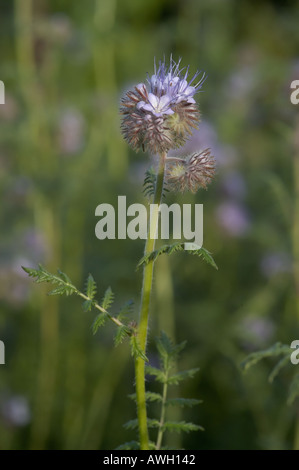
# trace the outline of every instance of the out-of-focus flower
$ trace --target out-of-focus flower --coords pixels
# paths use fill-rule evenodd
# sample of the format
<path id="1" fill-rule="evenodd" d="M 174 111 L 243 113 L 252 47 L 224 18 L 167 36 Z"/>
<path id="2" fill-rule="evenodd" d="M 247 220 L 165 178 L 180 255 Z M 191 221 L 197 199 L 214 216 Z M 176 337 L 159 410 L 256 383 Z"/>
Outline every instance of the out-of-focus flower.
<path id="1" fill-rule="evenodd" d="M 188 81 L 189 68 L 180 70 L 180 61 L 176 64 L 171 57 L 169 68 L 165 63 L 160 61 L 158 69 L 155 64 L 155 73 L 147 79 L 147 84 L 141 83 L 132 90 L 128 91 L 121 102 L 121 114 L 123 115 L 121 129 L 125 138 L 135 151 L 146 148 L 152 153 L 162 152 L 182 145 L 197 125 L 199 118 L 199 112 L 193 97 L 201 88 L 205 79 L 204 73 L 197 83 L 193 83 L 199 75 L 199 71 Z"/>
<path id="2" fill-rule="evenodd" d="M 29 254 L 30 258 L 35 262 L 43 262 L 47 258 L 49 254 L 49 250 L 47 244 L 44 234 L 40 231 L 33 227 L 27 229 L 22 237 L 21 246 L 26 254 Z"/>
<path id="3" fill-rule="evenodd" d="M 65 154 L 71 155 L 76 153 L 82 149 L 84 138 L 84 120 L 82 114 L 78 110 L 72 109 L 68 109 L 63 112 L 59 121 L 58 134 L 58 142 L 61 152 Z"/>
<path id="4" fill-rule="evenodd" d="M 287 253 L 281 252 L 275 252 L 273 253 L 269 253 L 263 257 L 260 264 L 260 268 L 263 274 L 267 277 L 271 277 L 283 272 L 290 272 L 292 269 L 292 262 L 290 257 Z"/>
<path id="5" fill-rule="evenodd" d="M 241 173 L 237 171 L 229 171 L 223 176 L 222 181 L 222 188 L 226 196 L 228 196 L 232 198 L 241 199 L 246 195 L 246 185 L 243 177 Z"/>
<path id="6" fill-rule="evenodd" d="M 275 327 L 273 323 L 270 319 L 252 316 L 248 316 L 242 320 L 242 321 L 238 326 L 239 333 L 244 342 L 244 347 L 249 350 L 255 350 L 259 346 L 263 345 L 269 341 L 271 341 L 275 332 Z"/>
<path id="7" fill-rule="evenodd" d="M 215 172 L 215 161 L 213 155 L 212 157 L 208 148 L 199 153 L 195 153 L 183 159 L 182 158 L 177 160 L 170 159 L 170 163 L 168 166 L 166 182 L 167 180 L 168 189 L 181 192 L 190 191 L 194 194 L 200 188 L 206 189 L 213 177 Z"/>
<path id="8" fill-rule="evenodd" d="M 235 100 L 240 99 L 246 99 L 250 93 L 253 89 L 257 82 L 255 74 L 255 69 L 250 65 L 245 65 L 237 70 L 230 76 L 228 85 L 226 89 L 229 99 Z"/>
<path id="9" fill-rule="evenodd" d="M 31 419 L 31 414 L 27 399 L 23 396 L 19 395 L 15 395 L 10 397 L 3 401 L 1 408 L 2 414 L 6 422 L 11 425 L 18 427 L 25 426 L 30 423 Z"/>
<path id="10" fill-rule="evenodd" d="M 9 93 L 5 93 L 5 103 L 0 105 L 0 119 L 2 119 L 9 122 L 13 121 L 18 117 L 19 113 L 19 107 L 18 103 L 14 97 L 10 94 Z"/>
<path id="11" fill-rule="evenodd" d="M 8 304 L 14 308 L 20 308 L 23 304 L 27 302 L 30 294 L 30 283 L 24 272 L 20 266 L 29 266 L 33 264 L 32 260 L 28 261 L 28 259 L 19 257 L 21 258 L 16 258 L 10 263 L 0 260 L 0 299 Z"/>
<path id="12" fill-rule="evenodd" d="M 228 235 L 233 236 L 241 236 L 245 234 L 248 230 L 250 226 L 250 221 L 247 213 L 243 206 L 235 202 L 230 201 L 226 201 L 221 204 L 218 208 L 216 214 L 219 225 L 225 230 Z"/>

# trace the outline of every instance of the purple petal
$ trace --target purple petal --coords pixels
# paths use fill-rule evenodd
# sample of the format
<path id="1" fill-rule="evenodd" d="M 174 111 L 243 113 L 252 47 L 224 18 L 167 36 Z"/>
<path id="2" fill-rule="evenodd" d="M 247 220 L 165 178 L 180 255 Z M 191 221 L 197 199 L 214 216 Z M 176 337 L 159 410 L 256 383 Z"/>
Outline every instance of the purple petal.
<path id="1" fill-rule="evenodd" d="M 165 107 L 170 104 L 171 99 L 168 95 L 164 95 L 160 98 L 159 103 L 159 109 L 163 109 Z"/>
<path id="2" fill-rule="evenodd" d="M 151 104 L 153 108 L 157 108 L 159 100 L 158 100 L 157 96 L 151 93 L 149 93 L 148 98 L 149 103 Z"/>

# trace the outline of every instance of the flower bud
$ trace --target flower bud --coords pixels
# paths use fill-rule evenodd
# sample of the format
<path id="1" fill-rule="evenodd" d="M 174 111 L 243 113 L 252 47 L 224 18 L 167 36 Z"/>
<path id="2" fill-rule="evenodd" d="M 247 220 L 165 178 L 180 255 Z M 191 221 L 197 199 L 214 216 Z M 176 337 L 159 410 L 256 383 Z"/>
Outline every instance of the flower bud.
<path id="1" fill-rule="evenodd" d="M 179 159 L 178 161 L 170 160 L 167 171 L 167 186 L 169 190 L 181 192 L 191 191 L 192 193 L 196 193 L 199 188 L 207 189 L 207 186 L 213 178 L 215 173 L 215 162 L 214 158 L 210 153 L 210 149 L 206 149 L 199 153 L 194 153 L 186 157 L 186 159 Z"/>

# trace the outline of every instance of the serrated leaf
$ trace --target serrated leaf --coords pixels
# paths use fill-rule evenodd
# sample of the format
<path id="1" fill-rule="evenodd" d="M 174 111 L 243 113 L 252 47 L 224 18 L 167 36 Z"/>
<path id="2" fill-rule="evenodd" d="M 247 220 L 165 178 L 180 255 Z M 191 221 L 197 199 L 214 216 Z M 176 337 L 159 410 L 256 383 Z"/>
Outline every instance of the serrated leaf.
<path id="1" fill-rule="evenodd" d="M 195 254 L 195 255 L 202 256 L 205 261 L 217 270 L 218 270 L 218 267 L 213 258 L 211 253 L 206 249 L 203 247 L 199 248 L 201 249 L 195 251 L 194 253 L 191 250 L 191 254 Z"/>
<path id="2" fill-rule="evenodd" d="M 126 428 L 124 429 L 133 430 L 138 429 L 138 420 L 136 419 L 134 419 L 127 422 L 123 425 Z M 152 419 L 148 418 L 147 420 L 147 424 L 148 428 L 158 428 L 159 426 L 159 421 L 155 419 Z"/>
<path id="3" fill-rule="evenodd" d="M 162 402 L 162 398 L 163 399 L 161 394 L 153 392 L 146 392 L 145 397 L 146 395 L 146 401 L 153 402 Z"/>
<path id="4" fill-rule="evenodd" d="M 31 277 L 36 278 L 35 281 L 37 283 L 47 282 L 57 286 L 57 287 L 50 291 L 48 295 L 71 295 L 78 292 L 78 291 L 69 278 L 66 274 L 59 270 L 58 269 L 58 274 L 53 274 L 49 272 L 39 263 L 39 269 L 28 268 L 22 267 L 25 272 Z"/>
<path id="5" fill-rule="evenodd" d="M 117 315 L 117 317 L 120 321 L 121 320 L 126 316 L 132 313 L 133 308 L 134 304 L 133 300 L 130 300 L 124 304 L 119 311 Z"/>
<path id="6" fill-rule="evenodd" d="M 138 450 L 140 449 L 140 445 L 138 441 L 136 441 L 132 440 L 132 441 L 127 442 L 117 447 L 115 450 Z"/>
<path id="7" fill-rule="evenodd" d="M 170 255 L 174 253 L 184 251 L 187 253 L 201 257 L 209 264 L 216 269 L 218 268 L 210 252 L 202 247 L 198 249 L 192 249 L 185 250 L 185 243 L 178 242 L 171 245 L 164 245 L 158 249 L 154 251 L 143 256 L 137 265 L 137 269 L 142 266 L 146 266 L 149 262 L 154 261 L 162 254 L 166 254 Z M 188 245 L 191 246 L 190 242 Z"/>
<path id="8" fill-rule="evenodd" d="M 112 304 L 114 299 L 114 294 L 109 286 L 105 292 L 101 305 L 102 308 L 106 310 L 108 310 Z"/>
<path id="9" fill-rule="evenodd" d="M 59 275 L 65 283 L 73 284 L 72 283 L 70 279 L 67 275 L 67 274 L 63 272 L 59 269 L 58 268 L 58 273 Z"/>
<path id="10" fill-rule="evenodd" d="M 174 398 L 166 400 L 166 406 L 173 406 L 188 407 L 192 407 L 201 403 L 202 403 L 202 400 L 193 399 L 179 398 Z"/>
<path id="11" fill-rule="evenodd" d="M 169 422 L 165 422 L 162 428 L 165 430 L 173 432 L 184 432 L 188 433 L 191 431 L 197 431 L 199 430 L 204 431 L 204 427 L 191 423 L 186 423 L 185 421 L 179 422 L 171 421 L 167 421 Z"/>
<path id="12" fill-rule="evenodd" d="M 164 372 L 157 368 L 150 366 L 146 366 L 145 369 L 145 373 L 151 375 L 155 376 L 157 381 L 164 384 L 166 379 Z"/>
<path id="13" fill-rule="evenodd" d="M 93 305 L 93 301 L 91 300 L 85 300 L 82 305 L 84 312 L 90 311 Z"/>
<path id="14" fill-rule="evenodd" d="M 171 339 L 167 336 L 165 332 L 161 331 L 160 337 L 156 338 L 156 343 L 159 354 L 162 360 L 163 366 L 164 371 L 167 371 L 170 367 L 186 344 L 186 341 L 183 342 L 177 345 L 175 345 Z"/>
<path id="15" fill-rule="evenodd" d="M 125 429 L 130 430 L 134 430 L 138 428 L 138 419 L 132 419 L 134 420 L 130 420 L 126 422 L 123 426 Z"/>
<path id="16" fill-rule="evenodd" d="M 130 329 L 125 325 L 123 325 L 119 327 L 118 326 L 114 340 L 115 346 L 117 346 L 123 342 L 124 338 L 128 336 L 130 332 Z"/>
<path id="17" fill-rule="evenodd" d="M 89 273 L 86 283 L 86 296 L 91 300 L 93 300 L 96 294 L 97 289 L 96 284 L 92 275 L 90 274 Z"/>
<path id="18" fill-rule="evenodd" d="M 168 384 L 172 385 L 176 385 L 180 382 L 189 378 L 192 378 L 199 370 L 199 368 L 196 368 L 188 370 L 179 372 L 168 377 L 167 382 Z"/>
<path id="19" fill-rule="evenodd" d="M 136 358 L 139 357 L 145 361 L 146 362 L 148 362 L 148 359 L 142 350 L 141 350 L 138 339 L 135 335 L 130 336 L 131 352 L 132 356 Z"/>
<path id="20" fill-rule="evenodd" d="M 156 174 L 153 168 L 151 167 L 145 171 L 145 177 L 143 185 L 143 192 L 145 196 L 150 197 L 154 195 L 155 191 L 156 178 Z"/>
<path id="21" fill-rule="evenodd" d="M 145 398 L 147 402 L 162 402 L 162 395 L 158 393 L 148 391 L 146 392 L 145 393 Z M 132 394 L 130 394 L 129 397 L 130 398 L 135 401 L 136 401 L 136 393 Z"/>
<path id="22" fill-rule="evenodd" d="M 290 347 L 279 342 L 278 342 L 266 350 L 259 351 L 251 354 L 241 363 L 241 368 L 245 371 L 246 371 L 251 367 L 257 363 L 265 358 L 270 357 L 276 357 L 280 355 L 290 355 L 290 351 L 291 351 Z"/>
<path id="23" fill-rule="evenodd" d="M 102 326 L 104 325 L 107 320 L 107 315 L 104 313 L 100 313 L 95 319 L 93 323 L 92 328 L 93 334 L 96 334 L 97 330 Z"/>
<path id="24" fill-rule="evenodd" d="M 48 292 L 48 295 L 66 295 L 68 296 L 73 294 L 77 291 L 76 290 L 69 286 L 63 284 L 59 286 Z"/>

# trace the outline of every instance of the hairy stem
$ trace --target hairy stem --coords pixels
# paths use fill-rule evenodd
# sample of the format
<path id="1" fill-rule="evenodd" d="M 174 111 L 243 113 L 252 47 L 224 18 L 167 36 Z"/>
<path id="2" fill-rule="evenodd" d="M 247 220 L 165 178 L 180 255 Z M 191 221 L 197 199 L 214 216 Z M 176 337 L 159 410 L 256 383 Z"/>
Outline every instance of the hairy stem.
<path id="1" fill-rule="evenodd" d="M 145 393 L 145 363 L 143 359 L 139 357 L 135 359 L 135 373 L 137 404 L 137 411 L 139 431 L 140 445 L 140 450 L 149 450 L 149 445 Z M 146 349 L 146 344 L 148 325 L 150 299 L 152 287 L 154 261 L 150 261 L 144 268 L 143 273 L 143 282 L 141 298 L 141 306 L 138 330 L 138 337 L 141 350 L 145 355 Z M 163 190 L 165 159 L 166 155 L 161 153 L 160 157 L 159 166 L 157 175 L 154 199 L 154 208 L 150 215 L 150 222 L 148 230 L 148 235 L 145 246 L 145 254 L 151 253 L 155 247 L 155 237 L 158 229 L 159 209 L 161 202 Z"/>

